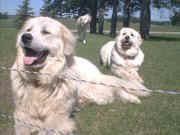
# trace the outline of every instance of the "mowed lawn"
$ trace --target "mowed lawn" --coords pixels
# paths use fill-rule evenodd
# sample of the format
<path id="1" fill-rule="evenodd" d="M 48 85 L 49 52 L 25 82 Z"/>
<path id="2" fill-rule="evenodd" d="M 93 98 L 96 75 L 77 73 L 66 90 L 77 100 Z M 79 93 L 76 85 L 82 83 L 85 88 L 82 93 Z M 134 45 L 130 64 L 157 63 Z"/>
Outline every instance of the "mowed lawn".
<path id="1" fill-rule="evenodd" d="M 93 104 L 87 105 L 81 108 L 81 110 L 74 115 L 77 122 L 78 134 L 83 135 L 180 135 L 180 95 L 173 95 L 153 93 L 149 98 L 142 98 L 142 104 L 138 105 L 126 103 L 122 103 L 121 101 L 116 101 L 112 104 L 100 106 Z M 154 89 L 180 90 L 180 64 L 179 60 L 180 56 L 180 35 L 166 35 L 162 34 L 160 35 L 152 35 L 149 40 L 143 42 L 142 48 L 145 54 L 145 60 L 140 70 L 140 74 L 145 81 L 145 85 L 149 88 Z M 0 70 L 0 135 L 13 135 L 13 122 L 2 116 L 2 114 L 6 114 L 7 116 L 11 116 L 14 109 L 14 106 L 12 102 L 12 97 L 9 78 L 9 71 Z M 103 73 L 111 74 L 110 72 L 99 64 L 99 51 L 102 45 L 108 41 L 113 39 L 106 35 L 88 34 L 88 44 L 85 46 L 77 41 L 76 55 L 84 57 L 92 61 Z M 14 28 L 0 28 L 0 66 L 11 67 L 15 58 L 16 53 L 15 46 L 17 30 Z M 166 27 L 164 27 L 165 32 Z"/>

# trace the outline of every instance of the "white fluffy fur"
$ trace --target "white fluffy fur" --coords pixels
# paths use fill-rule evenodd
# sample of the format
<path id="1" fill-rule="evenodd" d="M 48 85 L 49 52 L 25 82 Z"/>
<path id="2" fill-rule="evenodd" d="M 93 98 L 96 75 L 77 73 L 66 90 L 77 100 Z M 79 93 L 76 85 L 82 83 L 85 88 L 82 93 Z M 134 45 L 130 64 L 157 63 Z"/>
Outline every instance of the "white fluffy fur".
<path id="1" fill-rule="evenodd" d="M 110 41 L 103 46 L 100 51 L 100 56 L 102 64 L 107 67 L 110 68 L 113 74 L 127 80 L 136 80 L 142 83 L 143 83 L 143 79 L 139 76 L 138 72 L 139 68 L 143 62 L 144 60 L 144 54 L 140 48 L 142 41 L 140 34 L 138 32 L 131 28 L 122 28 L 119 34 L 116 38 L 116 41 Z M 125 49 L 124 50 L 122 46 L 127 35 L 129 37 L 129 41 L 131 44 L 130 48 Z"/>
<path id="2" fill-rule="evenodd" d="M 11 71 L 11 76 L 12 88 L 15 105 L 15 110 L 14 114 L 15 120 L 15 127 L 16 135 L 29 135 L 34 131 L 39 129 L 33 128 L 27 128 L 19 121 L 16 118 L 31 124 L 40 126 L 42 128 L 48 128 L 60 131 L 65 135 L 72 133 L 75 129 L 74 121 L 71 117 L 72 112 L 77 103 L 86 103 L 91 102 L 99 104 L 104 104 L 111 103 L 115 98 L 134 103 L 142 103 L 138 97 L 139 96 L 145 96 L 149 93 L 138 90 L 140 89 L 147 89 L 139 83 L 131 81 L 125 81 L 112 76 L 105 75 L 100 72 L 94 64 L 83 58 L 73 56 L 75 42 L 74 37 L 70 31 L 67 28 L 57 21 L 47 17 L 36 17 L 27 21 L 18 35 L 16 44 L 17 50 L 17 54 L 15 62 L 12 68 L 19 70 L 18 72 Z M 48 50 L 49 53 L 44 62 L 31 65 L 27 65 L 23 60 L 26 56 L 24 48 L 26 44 L 22 42 L 22 35 L 27 32 L 33 36 L 32 42 L 28 44 L 28 47 L 36 51 Z M 123 88 L 108 87 L 101 85 L 97 85 L 65 78 L 72 78 L 80 80 L 92 81 L 98 83 L 104 83 L 118 86 Z M 25 72 L 21 72 L 20 70 L 33 71 L 39 73 L 48 73 L 51 75 L 32 74 Z M 47 133 L 44 131 L 39 131 L 39 135 L 56 135 L 52 133 Z M 137 90 L 130 90 L 132 89 L 137 89 Z"/>
<path id="3" fill-rule="evenodd" d="M 81 16 L 77 19 L 77 31 L 79 36 L 79 40 L 83 42 L 83 44 L 86 44 L 87 42 L 86 35 L 88 28 L 89 25 L 91 21 L 91 16 L 88 14 Z"/>

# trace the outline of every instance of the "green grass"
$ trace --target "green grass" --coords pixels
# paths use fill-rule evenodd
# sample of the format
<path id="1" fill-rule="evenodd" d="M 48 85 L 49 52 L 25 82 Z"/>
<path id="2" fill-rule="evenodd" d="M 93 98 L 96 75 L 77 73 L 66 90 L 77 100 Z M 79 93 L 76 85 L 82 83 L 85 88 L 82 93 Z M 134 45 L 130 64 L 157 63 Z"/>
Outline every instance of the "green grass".
<path id="1" fill-rule="evenodd" d="M 162 24 L 158 25 L 154 24 L 151 24 L 151 28 L 150 31 L 155 32 L 180 32 L 180 26 L 174 26 L 166 24 Z M 64 24 L 69 28 L 72 29 L 76 29 L 76 20 L 74 19 L 60 19 L 59 21 Z M 130 27 L 135 28 L 133 29 L 139 30 L 140 27 L 138 22 L 134 22 L 130 24 Z M 108 30 L 108 31 L 110 30 L 111 22 L 109 21 L 105 21 L 104 26 L 104 30 Z M 117 31 L 119 31 L 122 27 L 122 23 L 123 22 L 119 21 L 117 23 Z M 97 25 L 97 31 L 98 29 L 98 23 Z"/>
<path id="2" fill-rule="evenodd" d="M 180 32 L 180 26 L 174 26 L 167 24 L 151 24 L 151 28 L 150 31 L 156 32 L 160 31 L 161 32 Z M 15 25 L 14 21 L 15 17 L 11 17 L 8 19 L 0 19 L 0 27 L 14 27 Z M 76 19 L 59 19 L 60 22 L 64 24 L 70 29 L 76 29 Z M 111 22 L 108 20 L 106 20 L 104 24 L 104 29 L 108 31 L 110 30 Z M 135 28 L 133 29 L 139 30 L 139 22 L 137 21 L 135 22 L 130 23 L 130 27 Z M 122 20 L 118 20 L 117 23 L 117 31 L 119 31 L 122 27 Z M 97 25 L 97 31 L 98 29 L 98 23 Z"/>
<path id="3" fill-rule="evenodd" d="M 154 24 L 151 24 L 151 27 L 150 31 L 155 32 L 180 32 L 180 26 L 174 26 L 166 24 L 162 24 L 158 25 Z M 72 29 L 76 29 L 76 20 L 74 19 L 71 20 L 67 19 L 64 20 L 60 19 L 60 23 L 61 22 L 67 26 L 68 28 Z M 140 27 L 138 22 L 132 22 L 134 23 L 130 23 L 130 27 L 135 28 L 133 29 L 139 30 Z M 108 30 L 108 31 L 110 30 L 111 22 L 109 21 L 105 21 L 104 26 L 104 30 Z M 117 23 L 117 31 L 119 31 L 122 27 L 122 23 L 123 22 L 119 21 Z M 98 23 L 97 25 L 97 31 L 98 29 Z"/>
<path id="4" fill-rule="evenodd" d="M 142 105 L 123 104 L 118 101 L 112 104 L 104 106 L 89 105 L 82 109 L 77 118 L 79 128 L 81 134 L 96 135 L 137 135 L 178 135 L 180 131 L 180 112 L 180 104 L 179 106 L 180 99 L 180 95 L 174 95 L 160 94 L 154 93 L 151 97 L 141 100 L 143 101 Z M 150 39 L 144 42 L 142 48 L 145 54 L 145 60 L 140 70 L 140 75 L 145 79 L 145 84 L 148 88 L 157 89 L 163 89 L 176 90 L 180 89 L 180 71 L 179 67 L 180 47 L 180 40 L 179 35 L 152 35 Z M 99 50 L 104 43 L 112 39 L 106 36 L 96 35 L 89 34 L 88 46 L 84 46 L 80 43 L 78 44 L 77 49 L 77 55 L 85 57 L 89 59 L 94 63 L 100 68 L 102 72 L 110 74 L 105 68 L 100 66 L 99 61 Z"/>
<path id="5" fill-rule="evenodd" d="M 81 135 L 151 135 L 179 135 L 180 131 L 180 95 L 175 95 L 159 94 L 155 93 L 150 97 L 142 99 L 142 104 L 138 105 L 123 103 L 119 101 L 116 101 L 112 104 L 100 106 L 92 104 L 82 107 L 80 112 L 76 113 L 75 118 L 77 122 L 78 132 Z M 179 60 L 180 56 L 180 40 L 179 35 L 159 35 L 151 35 L 150 39 L 143 42 L 142 48 L 145 54 L 145 60 L 143 64 L 140 69 L 140 74 L 145 81 L 145 85 L 149 88 L 158 89 L 156 88 L 163 89 L 176 90 L 180 89 L 180 64 Z M 78 42 L 77 41 L 76 55 L 84 57 L 90 60 L 99 67 L 101 71 L 105 73 L 110 74 L 110 72 L 99 64 L 99 50 L 103 44 L 113 39 L 106 35 L 102 35 L 88 34 L 88 44 L 85 46 Z M 13 28 L 0 28 L 0 65 L 3 65 L 9 67 L 12 65 L 15 58 L 16 51 L 15 48 L 15 42 L 17 30 Z M 4 113 L 11 116 L 14 109 L 11 92 L 9 77 L 9 72 L 7 71 L 0 70 L 0 114 Z M 5 135 L 13 135 L 13 122 L 0 117 L 0 134 Z"/>
<path id="6" fill-rule="evenodd" d="M 16 51 L 15 50 L 15 42 L 17 31 L 16 29 L 12 28 L 0 28 L 0 66 L 4 66 L 11 67 L 12 64 L 15 58 Z M 0 114 L 3 113 L 8 115 L 12 115 L 12 114 L 14 107 L 12 100 L 11 89 L 10 87 L 9 72 L 4 71 L 0 69 L 0 109 Z M 0 117 L 0 134 L 5 135 L 12 135 L 13 131 L 13 125 L 12 121 L 7 120 Z"/>
<path id="7" fill-rule="evenodd" d="M 3 27 L 1 28 L 5 27 L 7 27 L 5 28 L 9 27 L 13 28 L 15 25 L 15 18 L 10 17 L 9 19 L 0 19 L 0 27 Z"/>

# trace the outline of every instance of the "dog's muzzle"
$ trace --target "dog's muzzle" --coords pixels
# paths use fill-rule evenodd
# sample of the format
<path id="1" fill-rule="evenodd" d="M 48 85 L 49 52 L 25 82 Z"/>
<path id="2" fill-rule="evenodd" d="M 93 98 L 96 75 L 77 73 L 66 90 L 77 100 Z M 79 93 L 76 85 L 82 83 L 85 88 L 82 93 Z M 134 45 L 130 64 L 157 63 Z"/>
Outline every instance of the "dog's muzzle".
<path id="1" fill-rule="evenodd" d="M 32 41 L 33 40 L 33 36 L 29 33 L 24 33 L 21 37 L 21 41 L 23 42 L 25 46 L 29 45 Z"/>
<path id="2" fill-rule="evenodd" d="M 34 66 L 34 67 L 36 66 L 37 68 L 37 65 L 42 65 L 46 59 L 49 53 L 49 51 L 44 49 L 45 50 L 39 50 L 34 47 L 31 45 L 33 40 L 33 38 L 32 34 L 28 33 L 24 33 L 23 35 L 22 33 L 21 40 L 23 44 L 21 47 L 23 48 L 24 52 L 24 57 L 23 59 L 24 65 L 29 66 Z"/>
<path id="3" fill-rule="evenodd" d="M 132 44 L 132 43 L 129 36 L 125 36 L 124 39 L 121 40 L 122 48 L 122 49 L 127 50 L 131 48 Z"/>
<path id="4" fill-rule="evenodd" d="M 127 36 L 124 38 L 128 41 L 130 38 L 131 37 Z"/>

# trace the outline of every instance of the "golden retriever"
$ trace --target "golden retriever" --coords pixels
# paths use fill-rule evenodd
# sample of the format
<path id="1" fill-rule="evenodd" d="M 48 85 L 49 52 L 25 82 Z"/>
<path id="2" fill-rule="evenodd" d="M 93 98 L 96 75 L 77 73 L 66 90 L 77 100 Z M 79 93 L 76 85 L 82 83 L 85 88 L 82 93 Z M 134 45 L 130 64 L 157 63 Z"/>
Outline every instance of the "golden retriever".
<path id="1" fill-rule="evenodd" d="M 73 109 L 76 107 L 77 103 L 86 103 L 91 102 L 99 104 L 105 104 L 110 103 L 115 99 L 121 99 L 133 103 L 142 103 L 138 97 L 139 96 L 146 96 L 150 93 L 141 91 L 140 89 L 146 89 L 144 86 L 137 82 L 125 81 L 113 76 L 104 75 L 98 70 L 96 66 L 89 61 L 83 58 L 74 56 L 75 39 L 73 35 L 66 27 L 56 20 L 46 17 L 36 17 L 28 20 L 17 36 L 17 41 L 16 45 L 17 49 L 17 54 L 15 62 L 12 68 L 17 70 L 19 72 L 11 71 L 11 75 L 12 89 L 14 98 L 15 106 L 14 116 L 15 120 L 15 129 L 16 135 L 29 135 L 35 131 L 39 132 L 39 135 L 55 135 L 55 132 L 47 132 L 34 127 L 25 127 L 23 121 L 32 125 L 36 125 L 41 128 L 52 129 L 59 131 L 65 135 L 71 134 L 75 129 L 74 121 L 71 116 Z M 101 83 L 117 86 L 115 87 L 110 87 L 103 85 L 97 85 Z"/>
<path id="2" fill-rule="evenodd" d="M 101 63 L 105 66 L 111 69 L 112 73 L 117 76 L 127 80 L 134 80 L 138 81 L 142 83 L 144 82 L 142 78 L 139 76 L 138 72 L 139 68 L 143 62 L 144 60 L 144 54 L 140 47 L 142 43 L 142 39 L 139 33 L 133 29 L 131 28 L 122 28 L 120 31 L 119 35 L 116 37 L 116 41 L 110 41 L 103 46 L 100 51 L 100 55 Z"/>
<path id="3" fill-rule="evenodd" d="M 91 21 L 91 16 L 88 14 L 84 14 L 86 15 L 80 16 L 77 20 L 77 31 L 79 36 L 79 40 L 83 42 L 83 44 L 86 44 L 87 42 L 86 35 L 88 27 Z"/>

